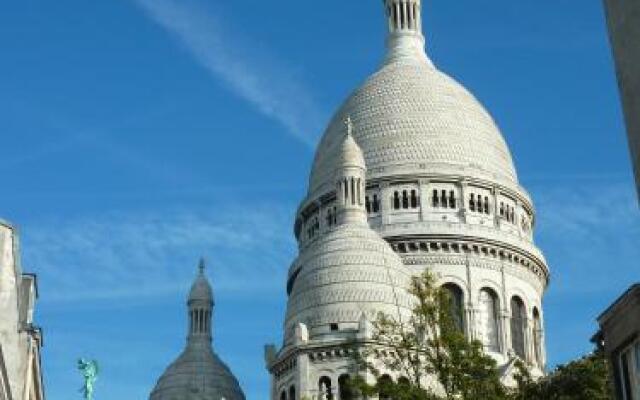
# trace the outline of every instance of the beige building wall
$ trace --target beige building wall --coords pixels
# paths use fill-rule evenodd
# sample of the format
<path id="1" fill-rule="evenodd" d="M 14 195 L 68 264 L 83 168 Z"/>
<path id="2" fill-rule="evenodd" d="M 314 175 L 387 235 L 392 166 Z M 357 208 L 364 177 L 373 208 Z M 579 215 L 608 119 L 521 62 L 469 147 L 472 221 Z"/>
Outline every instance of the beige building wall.
<path id="1" fill-rule="evenodd" d="M 37 298 L 36 276 L 28 274 L 23 274 L 20 267 L 18 238 L 15 228 L 4 222 L 0 221 L 0 317 L 0 383 L 0 400 L 40 400 L 44 398 L 40 360 L 40 349 L 42 345 L 41 330 L 34 325 L 33 315 Z"/>
<path id="2" fill-rule="evenodd" d="M 605 0 L 605 4 L 607 19 L 620 90 L 635 173 L 638 192 L 640 197 L 640 0 Z"/>

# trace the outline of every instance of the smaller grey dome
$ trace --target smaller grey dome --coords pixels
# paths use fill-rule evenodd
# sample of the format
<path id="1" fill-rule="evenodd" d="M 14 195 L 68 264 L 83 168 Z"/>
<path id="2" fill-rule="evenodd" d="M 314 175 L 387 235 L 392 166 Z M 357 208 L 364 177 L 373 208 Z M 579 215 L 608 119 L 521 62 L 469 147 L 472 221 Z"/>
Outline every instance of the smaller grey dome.
<path id="1" fill-rule="evenodd" d="M 199 272 L 197 277 L 191 287 L 190 293 L 188 298 L 188 302 L 191 303 L 195 301 L 207 302 L 214 303 L 213 291 L 211 286 L 204 272 L 205 268 L 205 262 L 203 258 L 199 265 Z"/>
<path id="2" fill-rule="evenodd" d="M 190 344 L 174 363 L 170 365 L 158 382 L 150 397 L 151 400 L 187 400 L 191 399 L 214 400 L 244 400 L 245 398 L 237 380 L 228 367 L 215 353 L 206 342 L 197 342 Z"/>
<path id="3" fill-rule="evenodd" d="M 213 329 L 213 291 L 204 271 L 205 267 L 204 260 L 201 259 L 198 274 L 191 288 L 188 303 L 189 331 L 186 348 L 175 362 L 171 364 L 160 378 L 150 396 L 150 400 L 246 400 L 237 380 L 227 366 L 216 354 L 212 347 Z"/>

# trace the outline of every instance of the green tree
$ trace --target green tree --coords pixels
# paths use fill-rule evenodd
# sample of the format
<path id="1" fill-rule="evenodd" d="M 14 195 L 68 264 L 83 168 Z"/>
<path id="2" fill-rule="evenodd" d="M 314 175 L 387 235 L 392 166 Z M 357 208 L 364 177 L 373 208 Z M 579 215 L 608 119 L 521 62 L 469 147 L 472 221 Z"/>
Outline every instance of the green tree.
<path id="1" fill-rule="evenodd" d="M 518 383 L 518 390 L 511 396 L 515 400 L 580 400 L 584 399 L 595 400 L 614 400 L 611 390 L 610 374 L 608 361 L 601 351 L 597 351 L 592 354 L 558 367 L 545 378 L 538 380 L 533 380 L 523 364 L 518 365 L 519 373 L 515 376 Z"/>
<path id="2" fill-rule="evenodd" d="M 415 305 L 411 316 L 406 320 L 402 320 L 400 316 L 380 315 L 373 323 L 372 345 L 366 348 L 360 361 L 363 366 L 377 378 L 377 385 L 369 385 L 362 378 L 354 380 L 357 389 L 365 396 L 382 393 L 384 397 L 401 400 L 470 399 L 500 400 L 506 398 L 506 391 L 502 385 L 495 361 L 484 353 L 482 344 L 477 341 L 469 341 L 456 322 L 458 319 L 447 291 L 436 286 L 434 276 L 425 272 L 422 276 L 413 278 L 409 292 L 414 297 Z M 381 375 L 380 369 L 394 372 L 404 378 L 394 382 Z M 428 377 L 435 377 L 439 385 L 427 385 Z"/>

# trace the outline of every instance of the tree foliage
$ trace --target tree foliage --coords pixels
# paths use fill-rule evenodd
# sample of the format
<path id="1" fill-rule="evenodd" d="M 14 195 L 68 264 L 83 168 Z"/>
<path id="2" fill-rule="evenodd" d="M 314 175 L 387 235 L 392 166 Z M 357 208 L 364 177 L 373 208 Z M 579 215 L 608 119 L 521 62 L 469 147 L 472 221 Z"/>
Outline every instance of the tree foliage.
<path id="1" fill-rule="evenodd" d="M 378 364 L 371 362 L 364 362 L 365 367 L 376 376 L 378 384 L 374 386 L 367 385 L 363 379 L 357 380 L 358 388 L 363 394 L 384 393 L 388 398 L 420 400 L 443 399 L 449 400 L 482 399 L 491 400 L 504 398 L 505 390 L 501 384 L 496 362 L 490 357 L 484 354 L 482 344 L 477 341 L 469 341 L 456 322 L 456 317 L 448 292 L 436 286 L 433 275 L 426 273 L 419 277 L 414 277 L 409 290 L 415 301 L 415 306 L 408 320 L 402 320 L 401 316 L 392 316 L 380 314 L 373 325 L 372 341 L 375 345 L 365 352 L 365 360 L 375 359 Z M 382 379 L 380 369 L 394 372 L 405 378 L 397 382 Z M 434 378 L 438 381 L 436 385 L 426 383 Z"/>
<path id="2" fill-rule="evenodd" d="M 540 380 L 533 380 L 522 364 L 519 365 L 519 373 L 516 377 L 518 382 L 518 391 L 512 396 L 513 400 L 576 400 L 580 399 L 599 400 L 613 400 L 611 388 L 609 365 L 607 360 L 601 351 L 597 351 L 592 354 L 558 367 L 551 374 Z"/>
<path id="3" fill-rule="evenodd" d="M 396 400 L 549 400 L 612 400 L 608 384 L 608 364 L 600 352 L 560 367 L 544 379 L 533 379 L 522 361 L 517 363 L 518 371 L 515 377 L 517 388 L 510 389 L 503 387 L 495 360 L 484 353 L 483 345 L 478 341 L 469 341 L 456 321 L 460 320 L 447 290 L 436 286 L 435 277 L 426 271 L 422 276 L 413 278 L 409 291 L 416 303 L 409 318 L 382 314 L 374 321 L 371 342 L 359 356 L 359 364 L 376 378 L 376 384 L 370 384 L 361 375 L 352 380 L 353 389 L 365 398 L 377 397 Z M 403 378 L 394 381 L 381 372 L 390 371 Z"/>

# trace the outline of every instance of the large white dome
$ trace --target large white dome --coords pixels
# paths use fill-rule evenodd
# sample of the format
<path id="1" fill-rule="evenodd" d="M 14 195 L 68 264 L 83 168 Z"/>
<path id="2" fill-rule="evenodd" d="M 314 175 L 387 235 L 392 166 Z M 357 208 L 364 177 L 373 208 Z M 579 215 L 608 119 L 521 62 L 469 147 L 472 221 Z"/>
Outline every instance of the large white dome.
<path id="1" fill-rule="evenodd" d="M 505 183 L 510 186 L 517 184 L 517 177 L 510 152 L 503 137 L 490 115 L 471 93 L 453 79 L 435 68 L 425 56 L 400 57 L 387 63 L 348 98 L 332 119 L 318 147 L 310 180 L 309 194 L 333 189 L 331 178 L 338 146 L 344 135 L 343 120 L 350 115 L 356 128 L 353 134 L 364 153 L 369 180 L 389 176 L 425 174 L 459 175 L 472 176 Z"/>

